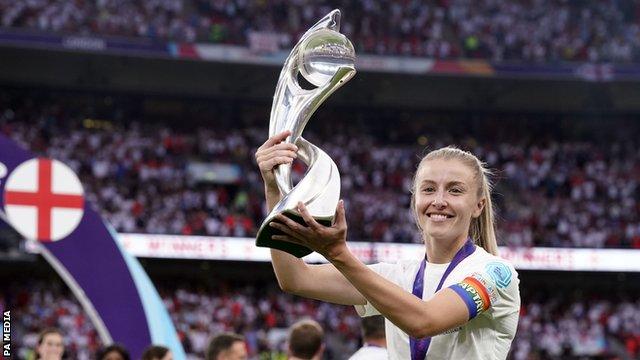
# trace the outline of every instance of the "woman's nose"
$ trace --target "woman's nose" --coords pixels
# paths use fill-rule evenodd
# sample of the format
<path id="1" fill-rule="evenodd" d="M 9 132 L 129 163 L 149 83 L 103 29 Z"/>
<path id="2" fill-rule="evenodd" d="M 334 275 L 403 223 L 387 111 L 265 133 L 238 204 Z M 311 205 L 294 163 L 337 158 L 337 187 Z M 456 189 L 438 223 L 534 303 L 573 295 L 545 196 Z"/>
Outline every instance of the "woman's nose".
<path id="1" fill-rule="evenodd" d="M 437 207 L 441 207 L 446 206 L 446 203 L 444 199 L 444 193 L 441 191 L 436 192 L 436 193 L 432 204 Z"/>

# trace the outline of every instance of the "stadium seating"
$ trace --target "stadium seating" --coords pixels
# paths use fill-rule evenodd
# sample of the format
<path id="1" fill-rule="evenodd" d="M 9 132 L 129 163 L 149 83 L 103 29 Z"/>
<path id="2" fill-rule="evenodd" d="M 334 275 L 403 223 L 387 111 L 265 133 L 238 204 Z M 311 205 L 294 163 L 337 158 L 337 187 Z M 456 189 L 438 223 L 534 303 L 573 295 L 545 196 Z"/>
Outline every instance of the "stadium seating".
<path id="1" fill-rule="evenodd" d="M 159 288 L 172 317 L 187 353 L 195 359 L 203 356 L 210 335 L 226 330 L 245 334 L 250 355 L 284 353 L 286 349 L 282 335 L 286 328 L 301 318 L 310 317 L 320 322 L 327 331 L 327 359 L 342 359 L 357 349 L 360 333 L 360 320 L 353 308 L 300 298 L 282 293 L 275 285 L 265 286 L 254 284 L 239 286 L 220 282 L 214 290 L 181 286 Z M 518 330 L 509 359 L 524 360 L 536 356 L 541 359 L 562 359 L 586 357 L 612 358 L 615 353 L 623 350 L 633 359 L 640 355 L 640 302 L 629 293 L 601 295 L 567 292 L 548 296 L 534 296 L 528 301 L 523 301 Z M 38 331 L 47 326 L 54 326 L 63 330 L 68 357 L 80 360 L 91 359 L 100 342 L 95 330 L 73 296 L 59 283 L 46 283 L 36 280 L 27 286 L 14 284 L 0 303 L 11 308 L 14 320 L 12 328 L 19 356 L 26 356 L 34 346 Z"/>
<path id="2" fill-rule="evenodd" d="M 475 138 L 468 133 L 458 140 L 449 130 L 449 124 L 423 130 L 419 119 L 406 126 L 407 134 L 396 134 L 397 141 L 383 138 L 395 130 L 382 123 L 365 130 L 336 119 L 341 125 L 340 135 L 304 133 L 331 155 L 341 171 L 342 192 L 347 208 L 350 241 L 398 242 L 408 243 L 421 241 L 409 209 L 412 176 L 428 136 L 435 139 L 427 145 L 430 149 L 452 144 L 474 151 L 496 171 L 499 239 L 502 245 L 517 247 L 541 246 L 595 248 L 640 248 L 640 204 L 638 196 L 640 176 L 637 139 L 630 138 L 611 143 L 586 139 L 563 139 L 563 134 L 548 133 L 545 139 L 530 138 L 533 129 L 520 135 L 491 133 L 507 121 L 492 121 L 489 115 L 482 126 L 487 128 Z M 147 121 L 143 122 L 117 119 L 135 111 L 115 102 L 105 123 L 108 129 L 99 129 L 83 120 L 90 117 L 90 108 L 72 111 L 65 103 L 73 96 L 35 106 L 29 99 L 13 98 L 8 91 L 6 101 L 0 104 L 0 131 L 34 151 L 66 162 L 80 175 L 89 199 L 119 232 L 254 237 L 265 214 L 262 185 L 253 156 L 254 151 L 266 138 L 266 128 L 239 125 L 218 130 L 199 128 L 180 129 Z M 234 184 L 224 184 L 198 181 L 187 171 L 192 162 L 225 163 L 237 166 L 242 174 Z M 633 124 L 612 120 L 612 127 L 628 127 L 627 135 L 633 133 Z M 299 177 L 304 173 L 304 166 L 296 164 L 293 172 Z"/>
<path id="3" fill-rule="evenodd" d="M 527 62 L 592 61 L 637 62 L 640 58 L 639 26 L 640 6 L 632 0 L 571 2 L 546 0 L 533 2 L 521 0 L 504 2 L 487 0 L 477 1 L 454 0 L 448 1 L 382 1 L 362 0 L 347 3 L 341 8 L 344 13 L 343 31 L 354 43 L 358 52 L 385 55 L 420 56 L 439 59 L 480 58 L 498 62 L 516 61 Z M 43 0 L 25 2 L 21 1 L 3 0 L 0 4 L 1 26 L 6 27 L 58 33 L 110 36 L 141 37 L 158 41 L 205 42 L 247 45 L 253 33 L 268 33 L 276 47 L 288 49 L 307 28 L 333 8 L 334 3 L 329 1 L 302 2 L 298 1 L 279 1 L 277 5 L 255 1 L 160 0 L 143 2 L 114 0 L 86 2 Z"/>

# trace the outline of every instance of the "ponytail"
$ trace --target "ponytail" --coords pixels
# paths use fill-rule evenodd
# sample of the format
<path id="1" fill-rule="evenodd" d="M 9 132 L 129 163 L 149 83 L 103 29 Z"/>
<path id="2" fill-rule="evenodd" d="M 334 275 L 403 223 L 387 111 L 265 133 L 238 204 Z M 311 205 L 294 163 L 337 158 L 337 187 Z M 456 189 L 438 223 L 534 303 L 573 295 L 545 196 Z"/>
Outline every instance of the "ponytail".
<path id="1" fill-rule="evenodd" d="M 483 247 L 489 254 L 498 255 L 497 240 L 495 229 L 495 219 L 491 196 L 492 188 L 489 178 L 490 171 L 485 168 L 483 164 L 478 161 L 481 169 L 481 197 L 485 199 L 484 207 L 479 217 L 472 219 L 470 226 L 469 235 L 477 245 Z"/>

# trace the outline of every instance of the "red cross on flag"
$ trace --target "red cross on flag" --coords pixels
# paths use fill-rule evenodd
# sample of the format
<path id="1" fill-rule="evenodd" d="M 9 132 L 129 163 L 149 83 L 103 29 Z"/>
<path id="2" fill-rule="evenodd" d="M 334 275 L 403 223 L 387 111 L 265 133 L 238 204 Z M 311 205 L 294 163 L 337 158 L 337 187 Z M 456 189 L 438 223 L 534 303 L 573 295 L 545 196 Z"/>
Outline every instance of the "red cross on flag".
<path id="1" fill-rule="evenodd" d="M 84 199 L 82 185 L 74 172 L 67 166 L 60 161 L 42 158 L 29 160 L 16 167 L 6 181 L 4 197 L 5 212 L 10 223 L 16 230 L 26 238 L 45 242 L 61 240 L 73 232 L 80 222 L 84 213 Z"/>

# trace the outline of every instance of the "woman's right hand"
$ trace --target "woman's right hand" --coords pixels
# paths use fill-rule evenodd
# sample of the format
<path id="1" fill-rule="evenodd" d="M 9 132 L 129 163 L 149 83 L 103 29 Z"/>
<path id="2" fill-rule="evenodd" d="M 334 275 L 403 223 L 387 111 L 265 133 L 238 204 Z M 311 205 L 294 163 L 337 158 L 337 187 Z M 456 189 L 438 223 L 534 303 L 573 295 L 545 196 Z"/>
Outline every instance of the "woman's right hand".
<path id="1" fill-rule="evenodd" d="M 277 189 L 277 185 L 273 169 L 280 164 L 292 163 L 297 156 L 298 147 L 294 144 L 282 142 L 292 133 L 288 130 L 275 135 L 264 142 L 257 150 L 255 154 L 255 158 L 260 170 L 265 186 L 270 189 Z"/>

